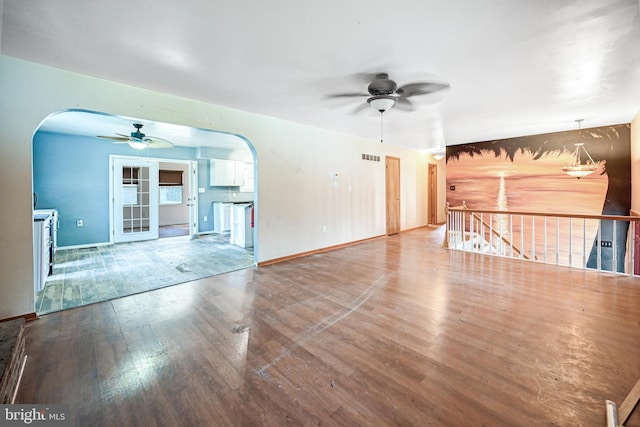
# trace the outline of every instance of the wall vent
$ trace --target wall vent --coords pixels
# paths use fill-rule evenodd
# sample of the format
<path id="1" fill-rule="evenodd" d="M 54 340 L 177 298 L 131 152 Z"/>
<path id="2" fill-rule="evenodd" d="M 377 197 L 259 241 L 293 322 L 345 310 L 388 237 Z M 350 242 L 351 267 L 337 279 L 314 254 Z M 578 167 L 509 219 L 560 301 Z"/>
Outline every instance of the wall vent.
<path id="1" fill-rule="evenodd" d="M 380 156 L 368 154 L 362 154 L 362 160 L 380 162 Z"/>

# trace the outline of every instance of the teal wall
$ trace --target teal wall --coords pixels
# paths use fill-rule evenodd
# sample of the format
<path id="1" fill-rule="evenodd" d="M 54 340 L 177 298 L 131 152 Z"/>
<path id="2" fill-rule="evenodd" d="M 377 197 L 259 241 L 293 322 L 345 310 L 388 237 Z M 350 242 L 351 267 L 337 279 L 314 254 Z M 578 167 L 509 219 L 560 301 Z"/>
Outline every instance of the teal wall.
<path id="1" fill-rule="evenodd" d="M 109 155 L 137 156 L 172 159 L 177 160 L 195 160 L 195 148 L 177 147 L 169 149 L 157 149 L 149 153 L 132 149 L 126 144 L 114 144 L 107 140 L 83 136 L 67 135 L 37 131 L 33 140 L 33 186 L 38 198 L 37 209 L 57 209 L 59 213 L 58 246 L 63 247 L 67 246 L 88 245 L 109 242 Z M 208 177 L 208 161 L 199 162 L 201 179 Z M 76 227 L 76 219 L 83 219 L 83 227 Z M 212 190 L 205 185 L 207 191 Z"/>

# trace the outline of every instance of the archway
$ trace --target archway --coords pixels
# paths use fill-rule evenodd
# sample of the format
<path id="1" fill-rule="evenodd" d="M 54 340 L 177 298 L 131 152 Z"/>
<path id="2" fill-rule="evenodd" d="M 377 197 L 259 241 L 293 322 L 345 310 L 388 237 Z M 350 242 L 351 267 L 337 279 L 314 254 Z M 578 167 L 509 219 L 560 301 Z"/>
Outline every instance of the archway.
<path id="1" fill-rule="evenodd" d="M 256 232 L 250 228 L 251 245 L 240 245 L 232 239 L 231 230 L 215 230 L 215 203 L 253 208 L 256 198 L 255 150 L 247 140 L 238 136 L 203 129 L 81 110 L 69 110 L 50 115 L 35 132 L 33 140 L 33 172 L 34 192 L 37 196 L 36 211 L 53 210 L 57 211 L 56 238 L 57 248 L 47 281 L 58 281 L 49 289 L 43 288 L 36 297 L 36 313 L 44 313 L 110 299 L 255 265 Z M 173 238 L 154 249 L 155 239 L 129 243 L 117 248 L 114 240 L 115 218 L 114 212 L 123 205 L 114 205 L 114 158 L 136 159 L 159 164 L 187 164 L 196 166 L 197 177 L 186 176 L 184 192 L 180 197 L 180 205 L 189 205 L 194 213 L 190 219 L 198 225 L 191 237 Z M 96 136 L 129 136 L 134 122 L 142 124 L 144 133 L 171 141 L 175 146 L 168 148 L 138 150 L 124 143 Z M 211 181 L 210 171 L 215 160 L 232 162 L 244 167 L 243 174 L 253 180 L 249 185 L 218 185 Z M 126 245 L 131 249 L 125 261 L 111 265 Z M 138 183 L 130 176 L 126 184 L 129 190 Z M 145 209 L 130 202 L 126 207 L 132 211 Z M 154 271 L 167 280 L 152 278 Z M 83 265 L 92 274 L 81 274 Z M 122 274 L 128 276 L 126 284 L 122 283 Z M 46 295 L 51 295 L 51 304 L 46 303 Z M 173 254 L 173 259 L 160 255 Z M 126 263 L 131 269 L 124 273 Z M 186 188 L 190 178 L 193 183 Z M 155 260 L 157 264 L 146 263 Z"/>

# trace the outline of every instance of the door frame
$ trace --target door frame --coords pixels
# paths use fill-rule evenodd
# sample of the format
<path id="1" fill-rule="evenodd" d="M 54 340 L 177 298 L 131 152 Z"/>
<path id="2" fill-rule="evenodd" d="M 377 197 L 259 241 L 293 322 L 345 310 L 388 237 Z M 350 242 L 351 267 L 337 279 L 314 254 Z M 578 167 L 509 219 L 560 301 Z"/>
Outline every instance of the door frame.
<path id="1" fill-rule="evenodd" d="M 438 197 L 437 186 L 437 164 L 433 163 L 428 163 L 428 175 L 427 177 L 428 181 L 427 185 L 428 193 L 428 224 L 434 225 L 438 225 L 437 210 L 437 201 Z"/>
<path id="2" fill-rule="evenodd" d="M 158 175 L 159 163 L 147 158 L 138 157 L 110 156 L 110 221 L 110 240 L 117 243 L 125 242 L 157 239 L 159 230 L 158 225 L 159 206 L 158 181 Z M 116 187 L 120 189 L 122 182 L 122 166 L 131 166 L 143 168 L 149 167 L 149 199 L 148 203 L 149 211 L 149 231 L 131 233 L 126 235 L 121 232 L 122 222 L 121 218 L 123 205 L 116 202 L 117 195 L 122 194 L 122 190 L 116 191 Z M 116 210 L 121 213 L 118 216 Z"/>
<path id="3" fill-rule="evenodd" d="M 197 160 L 191 160 L 189 163 L 189 176 L 188 180 L 189 186 L 189 192 L 187 201 L 187 205 L 189 208 L 189 235 L 191 239 L 193 239 L 198 236 L 199 232 L 198 213 L 198 164 Z"/>
<path id="4" fill-rule="evenodd" d="M 389 235 L 397 234 L 401 231 L 400 214 L 401 203 L 400 196 L 401 189 L 400 182 L 400 158 L 392 156 L 385 156 L 385 187 L 386 209 L 386 234 Z M 390 161 L 397 165 L 397 174 L 390 173 L 389 169 Z M 393 192 L 395 194 L 389 194 Z M 395 197 L 395 200 L 391 200 Z"/>
<path id="5" fill-rule="evenodd" d="M 189 165 L 189 191 L 188 198 L 196 202 L 192 203 L 188 199 L 189 210 L 190 236 L 193 238 L 200 234 L 198 230 L 198 175 L 197 160 L 187 160 L 168 158 L 142 157 L 110 154 L 109 159 L 109 244 L 115 243 L 114 239 L 115 233 L 115 222 L 114 207 L 115 203 L 114 186 L 114 163 L 115 159 L 133 160 L 141 160 L 155 162 L 159 165 L 161 163 L 172 163 Z M 159 206 L 159 196 L 158 198 L 158 208 Z"/>

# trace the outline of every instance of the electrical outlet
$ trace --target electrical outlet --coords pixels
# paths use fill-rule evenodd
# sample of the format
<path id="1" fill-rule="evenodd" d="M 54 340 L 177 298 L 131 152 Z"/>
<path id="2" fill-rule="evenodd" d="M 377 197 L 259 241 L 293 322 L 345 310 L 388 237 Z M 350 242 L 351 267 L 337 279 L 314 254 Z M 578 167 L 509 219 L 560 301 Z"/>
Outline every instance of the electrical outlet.
<path id="1" fill-rule="evenodd" d="M 327 225 L 323 225 L 322 227 L 322 231 L 325 232 L 327 231 Z"/>
<path id="2" fill-rule="evenodd" d="M 206 216 L 204 216 L 203 221 L 206 222 L 208 221 L 208 217 Z"/>
<path id="3" fill-rule="evenodd" d="M 76 224 L 77 227 L 83 227 L 83 220 L 81 219 L 77 219 Z"/>

